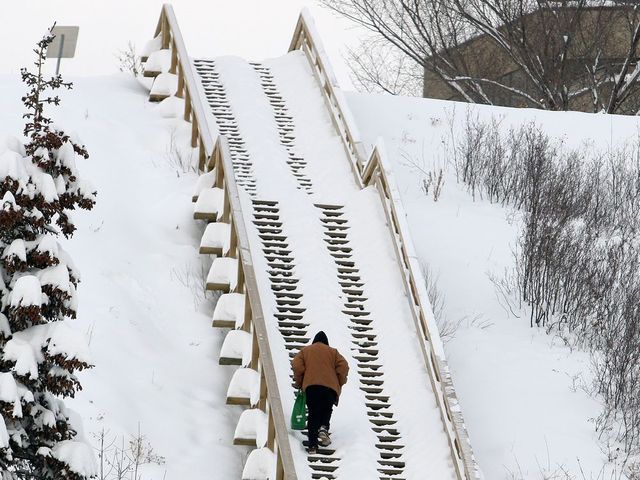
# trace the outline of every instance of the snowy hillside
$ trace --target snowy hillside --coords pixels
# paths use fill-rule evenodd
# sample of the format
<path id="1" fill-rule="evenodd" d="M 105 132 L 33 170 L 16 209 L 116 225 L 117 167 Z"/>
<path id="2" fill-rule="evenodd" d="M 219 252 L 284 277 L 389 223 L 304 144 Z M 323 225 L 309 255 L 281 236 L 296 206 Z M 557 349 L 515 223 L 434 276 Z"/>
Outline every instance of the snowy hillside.
<path id="1" fill-rule="evenodd" d="M 541 129 L 570 146 L 590 145 L 594 149 L 606 149 L 637 140 L 638 118 L 475 106 L 442 101 L 349 93 L 348 99 L 364 140 L 372 144 L 378 136 L 383 136 L 395 168 L 413 237 L 421 262 L 430 268 L 444 299 L 444 313 L 449 322 L 458 326 L 454 336 L 446 345 L 447 354 L 478 461 L 487 479 L 508 479 L 568 478 L 600 478 L 618 478 L 606 456 L 616 454 L 615 449 L 598 440 L 593 420 L 602 412 L 599 400 L 582 388 L 589 385 L 590 360 L 586 353 L 569 349 L 561 339 L 546 334 L 543 329 L 529 329 L 529 317 L 516 318 L 505 309 L 490 278 L 503 278 L 505 270 L 513 268 L 513 248 L 520 228 L 513 212 L 483 200 L 474 201 L 463 185 L 457 184 L 449 152 L 452 136 L 461 137 L 468 113 L 483 120 L 500 119 L 502 128 L 534 121 Z M 422 191 L 422 179 L 430 172 L 436 172 L 444 168 L 444 185 L 438 202 Z"/>
<path id="2" fill-rule="evenodd" d="M 196 174 L 185 174 L 177 163 L 175 143 L 183 144 L 185 133 L 177 121 L 163 119 L 135 80 L 125 75 L 79 79 L 73 91 L 65 95 L 61 107 L 53 112 L 54 120 L 79 134 L 92 156 L 79 164 L 82 174 L 96 186 L 99 201 L 93 211 L 76 215 L 77 234 L 67 248 L 81 272 L 78 320 L 69 323 L 87 336 L 95 368 L 79 375 L 84 389 L 68 405 L 84 419 L 84 435 L 98 449 L 100 432 L 105 431 L 105 474 L 118 449 L 129 447 L 129 441 L 142 432 L 145 448 L 152 448 L 152 463 L 143 467 L 143 480 L 210 478 L 213 470 L 222 478 L 232 478 L 241 467 L 242 450 L 230 443 L 235 425 L 231 407 L 224 406 L 222 385 L 228 385 L 227 371 L 217 366 L 217 357 L 223 334 L 211 328 L 211 306 L 203 301 L 201 259 L 196 255 L 200 235 L 192 218 L 191 194 Z M 25 90 L 17 77 L 0 77 L 0 94 L 4 107 L 0 112 L 0 132 L 21 135 L 22 126 L 20 98 Z"/>
<path id="3" fill-rule="evenodd" d="M 224 332 L 210 327 L 213 301 L 202 293 L 203 264 L 196 251 L 202 233 L 192 219 L 191 195 L 196 176 L 184 163 L 184 153 L 178 148 L 188 137 L 187 126 L 181 121 L 162 119 L 160 108 L 147 102 L 146 92 L 132 78 L 122 75 L 79 79 L 53 118 L 80 136 L 92 156 L 80 165 L 83 175 L 96 186 L 99 201 L 93 211 L 77 215 L 78 232 L 68 248 L 81 272 L 79 319 L 71 324 L 88 336 L 95 368 L 80 375 L 84 390 L 69 404 L 84 420 L 85 437 L 98 449 L 100 433 L 105 431 L 105 470 L 119 449 L 140 432 L 150 453 L 142 478 L 148 480 L 235 478 L 242 467 L 243 448 L 231 446 L 233 431 L 241 408 L 224 406 L 224 396 L 232 371 L 217 365 Z M 442 196 L 436 203 L 421 191 L 421 169 L 447 168 L 444 143 L 450 134 L 449 118 L 454 118 L 454 133 L 466 116 L 466 105 L 427 100 L 351 94 L 347 97 L 366 142 L 383 135 L 392 158 L 420 259 L 432 269 L 444 296 L 446 317 L 460 326 L 445 346 L 477 459 L 487 479 L 538 479 L 565 470 L 577 478 L 612 478 L 601 473 L 607 461 L 592 421 L 600 412 L 599 402 L 580 387 L 588 382 L 588 355 L 568 349 L 560 340 L 528 327 L 528 320 L 505 313 L 487 273 L 500 276 L 512 263 L 511 248 L 518 230 L 507 210 L 484 201 L 473 201 L 447 170 Z M 481 117 L 504 116 L 504 125 L 534 120 L 573 146 L 589 140 L 602 147 L 636 138 L 638 124 L 635 118 L 476 108 Z M 17 77 L 0 77 L 0 93 L 4 107 L 0 112 L 0 133 L 18 135 L 22 129 L 20 97 L 24 90 Z"/>

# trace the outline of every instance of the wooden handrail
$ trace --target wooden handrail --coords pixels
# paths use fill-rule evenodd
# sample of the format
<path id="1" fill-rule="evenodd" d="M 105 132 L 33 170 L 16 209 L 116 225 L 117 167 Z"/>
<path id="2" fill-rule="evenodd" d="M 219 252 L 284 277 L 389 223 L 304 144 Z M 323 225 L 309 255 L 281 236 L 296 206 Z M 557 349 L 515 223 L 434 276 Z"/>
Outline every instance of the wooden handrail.
<path id="1" fill-rule="evenodd" d="M 314 21 L 307 8 L 304 8 L 299 17 L 290 46 L 288 51 L 300 50 L 304 52 L 308 59 L 315 75 L 322 88 L 323 96 L 330 111 L 332 120 L 342 140 L 345 150 L 351 161 L 352 170 L 357 184 L 362 187 L 361 176 L 365 158 L 364 150 L 357 127 L 338 84 L 320 38 L 315 29 Z"/>
<path id="2" fill-rule="evenodd" d="M 434 320 L 426 317 L 426 312 L 432 312 L 424 283 L 418 273 L 419 267 L 396 186 L 385 159 L 384 149 L 381 144 L 374 148 L 368 161 L 365 163 L 364 147 L 349 108 L 345 101 L 314 25 L 313 19 L 306 8 L 302 10 L 288 51 L 303 50 L 320 85 L 335 127 L 340 135 L 350 160 L 357 184 L 361 186 L 375 185 L 380 195 L 393 239 L 398 263 L 404 273 L 403 279 L 417 331 L 422 336 L 421 347 L 425 363 L 447 435 L 458 479 L 469 480 L 477 478 L 477 469 L 463 421 L 457 405 L 457 400 L 445 360 L 444 350 L 438 333 L 432 335 L 431 331 L 437 332 L 437 326 L 429 323 Z"/>
<path id="3" fill-rule="evenodd" d="M 200 83 L 196 78 L 195 71 L 188 54 L 172 5 L 164 3 L 155 35 L 162 35 L 162 45 L 172 49 L 172 67 L 176 66 L 176 71 L 170 72 L 179 75 L 179 89 L 177 96 L 185 99 L 185 106 L 184 119 L 193 123 L 192 147 L 200 146 L 200 159 L 199 166 L 202 171 L 204 163 L 210 156 L 214 149 L 214 136 L 211 132 L 208 124 L 206 110 L 202 100 L 203 96 L 200 91 Z"/>
<path id="4" fill-rule="evenodd" d="M 283 479 L 290 480 L 296 479 L 295 468 L 289 441 L 286 418 L 284 414 L 268 338 L 268 334 L 263 312 L 257 281 L 253 265 L 253 261 L 238 187 L 236 183 L 227 139 L 223 136 L 218 136 L 214 150 L 218 150 L 220 162 L 216 167 L 222 169 L 225 181 L 225 190 L 230 203 L 230 210 L 237 237 L 238 256 L 252 312 L 252 320 L 259 350 L 259 355 L 267 391 L 267 399 L 272 417 L 279 457 L 284 471 Z"/>
<path id="5" fill-rule="evenodd" d="M 395 251 L 400 268 L 404 272 L 403 279 L 417 331 L 422 336 L 421 347 L 425 363 L 447 435 L 458 479 L 469 480 L 477 478 L 477 469 L 463 421 L 457 405 L 457 400 L 445 360 L 444 350 L 438 334 L 432 335 L 431 331 L 437 332 L 437 326 L 431 323 L 425 312 L 432 312 L 423 281 L 417 281 L 419 268 L 395 183 L 389 172 L 381 144 L 374 149 L 369 159 L 365 164 L 364 148 L 354 121 L 334 75 L 311 16 L 305 8 L 300 15 L 289 50 L 303 50 L 320 85 L 335 127 L 340 135 L 350 160 L 357 184 L 361 186 L 375 185 L 380 195 L 393 239 Z"/>
<path id="6" fill-rule="evenodd" d="M 433 316 L 427 318 L 425 312 L 432 312 L 425 284 L 419 272 L 419 266 L 395 179 L 387 159 L 383 144 L 380 139 L 363 170 L 363 182 L 365 186 L 374 185 L 379 192 L 389 227 L 397 259 L 403 273 L 402 277 L 407 296 L 410 300 L 412 314 L 417 331 L 422 338 L 420 343 L 423 356 L 447 436 L 457 476 L 459 480 L 473 480 L 478 478 L 478 471 L 450 375 L 446 363 L 442 344 L 437 330 Z"/>
<path id="7" fill-rule="evenodd" d="M 209 127 L 208 118 L 203 101 L 202 87 L 195 74 L 183 40 L 173 8 L 170 4 L 163 4 L 155 35 L 161 35 L 161 48 L 170 48 L 172 57 L 170 73 L 178 74 L 178 96 L 183 97 L 185 101 L 184 119 L 192 122 L 192 147 L 199 147 L 200 156 L 199 169 L 203 172 L 215 167 L 216 173 L 215 185 L 225 190 L 225 209 L 223 221 L 230 222 L 234 248 L 232 253 L 239 261 L 238 276 L 238 284 L 242 284 L 247 299 L 246 310 L 249 316 L 258 349 L 258 363 L 252 367 L 261 367 L 261 390 L 267 398 L 261 398 L 258 406 L 268 411 L 270 430 L 267 446 L 273 450 L 276 456 L 275 480 L 297 480 L 297 476 L 289 439 L 286 420 L 279 391 L 275 369 L 269 345 L 266 326 L 245 223 L 239 191 L 235 179 L 230 152 L 226 138 L 219 135 L 215 138 Z"/>

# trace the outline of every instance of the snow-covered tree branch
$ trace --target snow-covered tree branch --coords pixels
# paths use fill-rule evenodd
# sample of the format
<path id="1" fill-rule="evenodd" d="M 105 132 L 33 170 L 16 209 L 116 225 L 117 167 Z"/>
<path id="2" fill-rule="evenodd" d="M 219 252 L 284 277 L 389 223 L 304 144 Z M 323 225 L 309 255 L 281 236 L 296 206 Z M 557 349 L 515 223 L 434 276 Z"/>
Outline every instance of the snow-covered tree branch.
<path id="1" fill-rule="evenodd" d="M 567 2 L 548 0 L 437 0 L 428 2 L 423 0 L 320 0 L 323 4 L 369 30 L 412 62 L 415 67 L 424 69 L 427 87 L 435 85 L 443 98 L 455 98 L 471 102 L 491 104 L 519 104 L 554 110 L 581 109 L 603 110 L 609 113 L 629 113 L 639 110 L 636 99 L 638 76 L 635 72 L 640 34 L 640 11 L 637 4 L 611 2 L 607 0 L 574 0 Z M 380 76 L 381 64 L 352 62 L 356 77 L 375 76 L 393 81 L 394 76 Z M 376 45 L 368 41 L 365 48 L 375 49 Z M 505 95 L 512 99 L 506 102 Z"/>
<path id="2" fill-rule="evenodd" d="M 59 128 L 45 114 L 45 105 L 59 105 L 61 98 L 49 92 L 57 89 L 73 87 L 58 76 L 46 80 L 43 75 L 46 50 L 54 38 L 50 31 L 36 46 L 36 73 L 22 69 L 22 80 L 30 90 L 22 99 L 26 109 L 24 134 L 27 139 L 26 145 L 16 138 L 9 137 L 0 143 L 0 466 L 4 479 L 59 479 L 84 480 L 96 474 L 91 448 L 76 435 L 63 402 L 63 397 L 71 397 L 82 388 L 75 373 L 91 366 L 84 338 L 68 327 L 64 320 L 75 318 L 77 305 L 76 292 L 80 275 L 56 237 L 70 237 L 75 229 L 69 213 L 76 208 L 91 209 L 95 202 L 95 191 L 79 179 L 75 162 L 77 157 L 88 158 L 88 152 L 83 145 Z"/>

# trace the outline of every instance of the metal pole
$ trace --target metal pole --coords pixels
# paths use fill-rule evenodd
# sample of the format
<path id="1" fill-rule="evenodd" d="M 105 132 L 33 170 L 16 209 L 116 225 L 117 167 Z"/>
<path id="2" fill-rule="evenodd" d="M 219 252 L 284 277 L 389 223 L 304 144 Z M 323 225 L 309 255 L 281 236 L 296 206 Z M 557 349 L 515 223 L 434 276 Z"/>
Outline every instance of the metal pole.
<path id="1" fill-rule="evenodd" d="M 58 76 L 60 67 L 61 59 L 63 51 L 65 36 L 63 33 L 61 36 L 60 48 L 59 49 L 57 62 L 56 71 L 56 76 Z"/>

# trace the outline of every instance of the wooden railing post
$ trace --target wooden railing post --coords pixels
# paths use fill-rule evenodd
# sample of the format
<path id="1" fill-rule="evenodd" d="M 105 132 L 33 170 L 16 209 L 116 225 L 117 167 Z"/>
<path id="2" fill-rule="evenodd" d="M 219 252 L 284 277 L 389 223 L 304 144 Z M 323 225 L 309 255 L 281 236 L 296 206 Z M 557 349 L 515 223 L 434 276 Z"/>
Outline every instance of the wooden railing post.
<path id="1" fill-rule="evenodd" d="M 273 451 L 274 450 L 275 438 L 275 427 L 273 417 L 270 411 L 269 410 L 268 421 L 267 438 L 267 442 L 266 446 Z"/>
<path id="2" fill-rule="evenodd" d="M 183 119 L 186 121 L 190 121 L 191 119 L 192 112 L 191 99 L 190 93 L 188 89 L 186 89 L 185 96 L 185 104 L 184 115 Z"/>
<path id="3" fill-rule="evenodd" d="M 228 254 L 238 260 L 238 272 L 236 292 L 245 294 L 245 309 L 242 329 L 251 333 L 252 343 L 250 367 L 260 372 L 260 395 L 258 406 L 269 412 L 270 424 L 268 435 L 268 444 L 276 454 L 276 480 L 296 480 L 297 478 L 277 381 L 269 344 L 260 295 L 252 261 L 248 237 L 228 146 L 224 137 L 214 137 L 208 125 L 207 109 L 199 93 L 199 85 L 171 5 L 164 4 L 154 38 L 161 34 L 161 49 L 171 48 L 171 73 L 178 73 L 177 95 L 185 98 L 184 119 L 191 122 L 191 144 L 193 148 L 199 147 L 199 171 L 216 168 L 215 186 L 224 190 L 224 202 L 221 220 L 230 224 L 231 235 Z"/>
<path id="4" fill-rule="evenodd" d="M 180 63 L 178 62 L 176 67 L 177 71 L 178 79 L 178 83 L 177 90 L 175 96 L 179 98 L 184 98 L 185 83 L 183 71 Z M 175 43 L 174 46 L 174 51 L 176 51 L 175 47 Z M 177 61 L 177 54 L 176 56 L 176 63 Z"/>
<path id="5" fill-rule="evenodd" d="M 169 73 L 175 74 L 177 73 L 178 59 L 177 50 L 175 46 L 175 42 L 171 41 L 170 43 L 171 47 L 171 64 L 170 66 Z"/>
<path id="6" fill-rule="evenodd" d="M 265 378 L 264 373 L 264 369 L 261 369 L 260 376 L 260 384 L 259 389 L 260 387 L 259 397 L 258 408 L 263 411 L 267 411 L 267 387 Z M 273 445 L 273 441 L 271 441 L 271 447 L 268 442 L 267 446 L 271 449 Z M 269 418 L 272 419 L 272 417 L 269 413 Z M 275 436 L 275 429 L 274 434 Z"/>
<path id="7" fill-rule="evenodd" d="M 429 306 L 426 290 L 418 287 L 416 279 L 416 268 L 412 259 L 415 255 L 410 239 L 410 235 L 401 210 L 399 215 L 398 210 L 402 206 L 397 192 L 397 188 L 388 177 L 382 147 L 376 146 L 363 170 L 363 182 L 365 186 L 375 185 L 379 195 L 392 239 L 398 265 L 402 272 L 403 282 L 416 328 L 421 340 L 420 346 L 427 371 L 445 430 L 458 480 L 472 480 L 475 476 L 474 471 L 476 467 L 460 411 L 457 419 L 452 412 L 449 396 L 455 397 L 452 383 L 446 384 L 441 365 L 444 361 L 444 352 L 441 346 L 434 345 L 429 324 L 425 316 L 425 309 Z M 441 361 L 436 349 L 443 358 Z"/>
<path id="8" fill-rule="evenodd" d="M 232 220 L 230 220 L 231 215 L 230 208 L 230 203 L 227 195 L 226 197 L 226 194 L 223 203 L 223 210 L 221 218 L 222 223 L 223 222 L 228 223 Z M 218 173 L 217 171 L 216 174 Z M 225 191 L 226 193 L 226 188 Z M 237 242 L 237 237 L 236 240 Z"/>
<path id="9" fill-rule="evenodd" d="M 170 44 L 170 27 L 165 13 L 163 9 L 161 21 L 161 35 L 162 33 L 161 41 L 161 45 L 162 49 L 168 49 Z"/>
<path id="10" fill-rule="evenodd" d="M 222 188 L 222 187 L 224 180 L 224 170 L 222 166 L 221 157 L 220 151 L 218 150 L 216 154 L 215 164 L 216 170 L 216 186 Z"/>
<path id="11" fill-rule="evenodd" d="M 276 464 L 276 480 L 283 480 L 284 478 L 284 471 L 282 459 L 278 448 L 278 450 L 276 453 L 276 459 L 277 457 Z"/>
<path id="12" fill-rule="evenodd" d="M 198 120 L 193 115 L 191 121 L 192 123 L 191 145 L 192 149 L 193 148 L 197 147 L 198 144 L 199 130 L 198 128 L 199 124 Z"/>
<path id="13" fill-rule="evenodd" d="M 244 316 L 244 320 L 243 324 L 242 329 L 247 332 L 251 332 L 251 328 L 252 314 L 251 305 L 247 293 L 246 284 L 245 282 L 245 287 L 243 292 L 241 292 L 245 295 Z"/>
<path id="14" fill-rule="evenodd" d="M 251 362 L 250 364 L 252 369 L 257 370 L 258 366 L 259 354 L 259 346 L 255 328 L 253 328 L 252 331 L 252 353 Z"/>

